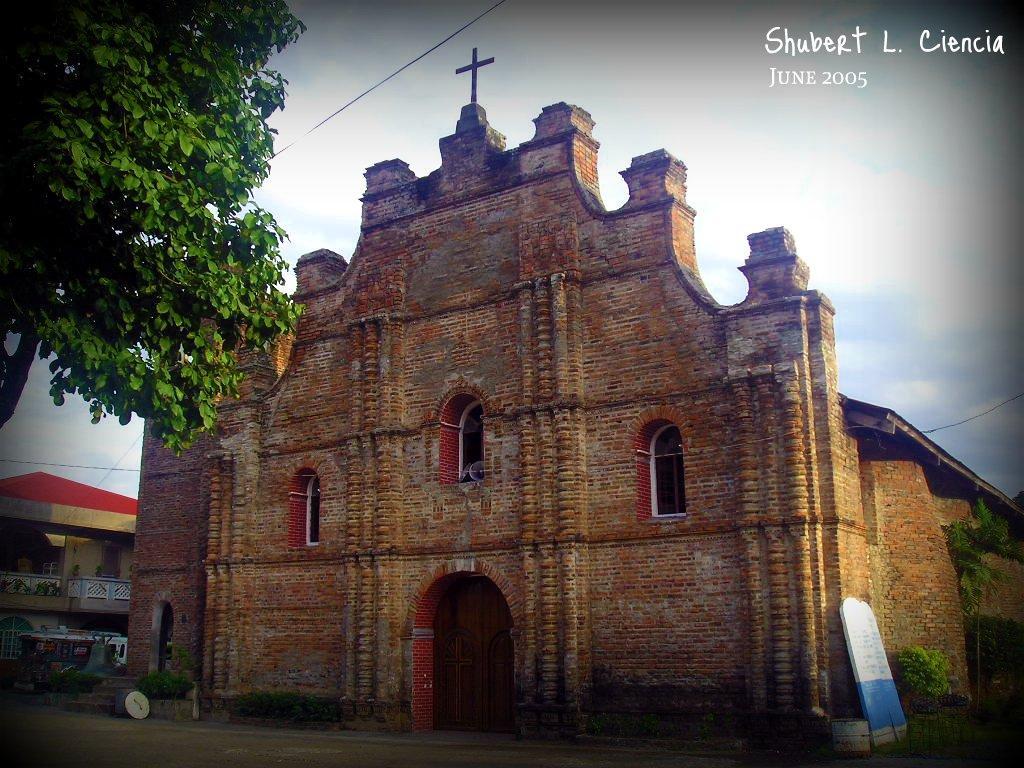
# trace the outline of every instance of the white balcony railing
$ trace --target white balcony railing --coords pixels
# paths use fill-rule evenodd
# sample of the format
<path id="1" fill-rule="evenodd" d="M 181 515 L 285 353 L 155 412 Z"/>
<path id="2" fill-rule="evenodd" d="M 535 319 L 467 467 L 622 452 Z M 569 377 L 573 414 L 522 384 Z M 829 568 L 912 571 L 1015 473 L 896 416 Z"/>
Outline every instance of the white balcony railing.
<path id="1" fill-rule="evenodd" d="M 43 574 L 35 574 L 1 571 L 0 576 L 0 593 L 7 594 L 19 594 L 37 596 L 61 596 L 61 578 L 56 576 Z"/>
<path id="2" fill-rule="evenodd" d="M 69 580 L 68 591 L 68 596 L 72 598 L 123 601 L 129 601 L 131 597 L 131 582 L 126 580 L 102 577 L 82 577 Z"/>

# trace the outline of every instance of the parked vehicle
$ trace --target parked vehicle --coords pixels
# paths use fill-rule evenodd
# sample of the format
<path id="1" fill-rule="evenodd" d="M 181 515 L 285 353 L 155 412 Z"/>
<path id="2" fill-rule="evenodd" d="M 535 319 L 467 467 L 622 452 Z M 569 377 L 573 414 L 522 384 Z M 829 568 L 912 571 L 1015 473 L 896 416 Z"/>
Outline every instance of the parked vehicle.
<path id="1" fill-rule="evenodd" d="M 55 629 L 45 629 L 21 633 L 21 668 L 17 687 L 24 690 L 39 690 L 48 688 L 51 674 L 71 669 L 84 670 L 92 659 L 95 666 L 93 647 L 98 644 L 105 646 L 103 654 L 98 657 L 104 662 L 104 670 L 90 668 L 86 671 L 95 671 L 101 674 L 105 671 L 114 672 L 125 665 L 127 657 L 127 638 L 123 635 L 100 631 L 67 629 L 62 627 Z"/>

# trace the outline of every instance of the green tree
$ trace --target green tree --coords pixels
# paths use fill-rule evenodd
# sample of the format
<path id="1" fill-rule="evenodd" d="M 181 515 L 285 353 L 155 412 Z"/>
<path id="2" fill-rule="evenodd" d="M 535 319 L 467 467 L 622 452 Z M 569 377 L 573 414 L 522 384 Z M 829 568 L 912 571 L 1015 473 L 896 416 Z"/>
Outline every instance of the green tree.
<path id="1" fill-rule="evenodd" d="M 240 348 L 260 349 L 294 327 L 299 310 L 279 288 L 285 264 L 278 248 L 285 235 L 269 212 L 252 203 L 251 193 L 267 176 L 274 140 L 266 118 L 283 107 L 285 81 L 267 63 L 304 29 L 282 0 L 195 0 L 167 3 L 127 0 L 37 0 L 21 5 L 0 57 L 6 107 L 0 134 L 0 306 L 7 342 L 18 346 L 0 353 L 0 427 L 13 415 L 34 356 L 50 358 L 51 394 L 58 405 L 75 392 L 89 402 L 94 423 L 108 413 L 126 423 L 134 413 L 149 419 L 153 431 L 171 448 L 180 450 L 215 423 L 215 402 L 236 394 L 241 377 L 234 352 Z"/>
<path id="2" fill-rule="evenodd" d="M 1007 521 L 990 510 L 980 498 L 971 510 L 971 515 L 948 525 L 945 530 L 950 555 L 957 574 L 961 603 L 966 618 L 979 627 L 984 600 L 993 586 L 1005 578 L 1005 574 L 998 566 L 998 559 L 1016 562 L 1024 562 L 1024 554 L 1019 543 L 1012 535 Z M 980 648 L 976 648 L 975 657 L 977 661 L 976 677 L 979 702 L 981 698 Z M 980 643 L 980 630 L 976 629 L 976 642 Z"/>

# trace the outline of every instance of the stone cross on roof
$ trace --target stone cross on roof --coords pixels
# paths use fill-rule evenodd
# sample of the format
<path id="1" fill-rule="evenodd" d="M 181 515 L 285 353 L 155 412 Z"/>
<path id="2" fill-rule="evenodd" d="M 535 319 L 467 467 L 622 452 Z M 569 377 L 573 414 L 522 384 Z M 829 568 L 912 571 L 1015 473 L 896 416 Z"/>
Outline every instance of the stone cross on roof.
<path id="1" fill-rule="evenodd" d="M 471 99 L 470 103 L 477 103 L 477 70 L 482 67 L 492 63 L 496 60 L 492 57 L 478 62 L 477 53 L 477 49 L 475 46 L 472 51 L 472 59 L 471 63 L 455 70 L 456 75 L 469 71 L 471 72 Z"/>

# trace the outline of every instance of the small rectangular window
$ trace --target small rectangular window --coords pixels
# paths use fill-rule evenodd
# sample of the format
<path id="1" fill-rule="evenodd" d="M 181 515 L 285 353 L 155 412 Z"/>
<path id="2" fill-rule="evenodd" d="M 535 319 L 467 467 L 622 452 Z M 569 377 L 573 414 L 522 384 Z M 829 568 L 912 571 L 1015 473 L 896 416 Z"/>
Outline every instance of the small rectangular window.
<path id="1" fill-rule="evenodd" d="M 120 564 L 121 548 L 116 545 L 104 545 L 103 550 L 101 570 L 103 576 L 112 577 L 116 578 L 120 576 Z"/>

